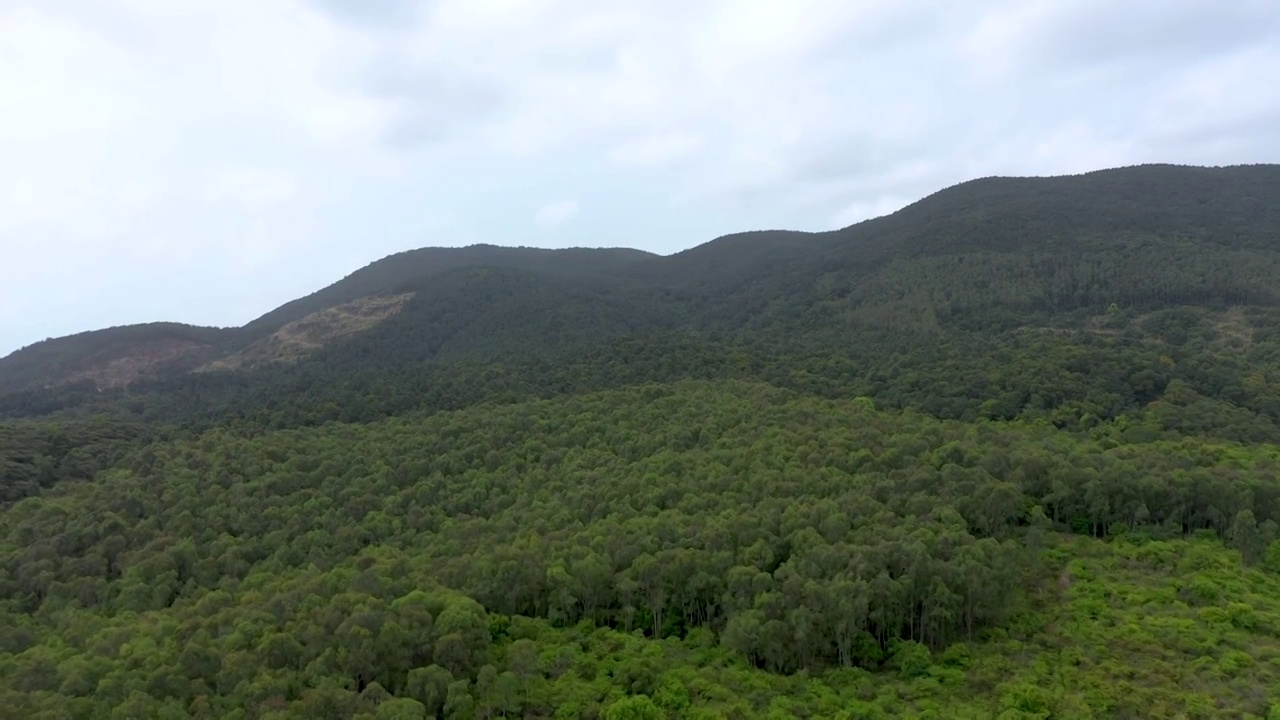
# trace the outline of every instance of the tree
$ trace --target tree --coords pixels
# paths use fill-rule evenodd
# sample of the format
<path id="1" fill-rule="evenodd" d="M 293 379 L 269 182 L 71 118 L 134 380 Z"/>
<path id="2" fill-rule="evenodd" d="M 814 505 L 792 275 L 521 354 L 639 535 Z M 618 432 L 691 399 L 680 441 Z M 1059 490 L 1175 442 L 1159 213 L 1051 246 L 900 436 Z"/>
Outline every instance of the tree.
<path id="1" fill-rule="evenodd" d="M 409 698 L 394 698 L 381 703 L 374 714 L 374 720 L 426 720 L 428 713 L 426 707 L 419 701 Z"/>
<path id="2" fill-rule="evenodd" d="M 409 671 L 407 681 L 407 691 L 409 695 L 423 704 L 429 714 L 435 715 L 439 713 L 443 708 L 447 699 L 450 685 L 454 680 L 449 671 L 439 665 L 433 664 L 424 668 L 416 668 Z"/>
<path id="3" fill-rule="evenodd" d="M 448 688 L 446 700 L 443 709 L 443 713 L 446 720 L 471 720 L 474 716 L 475 703 L 469 688 L 469 683 L 465 680 L 458 680 L 451 683 Z"/>
<path id="4" fill-rule="evenodd" d="M 1237 513 L 1228 532 L 1228 538 L 1232 546 L 1240 551 L 1243 563 L 1249 566 L 1257 564 L 1262 558 L 1264 549 L 1262 539 L 1254 513 L 1246 508 Z"/>
<path id="5" fill-rule="evenodd" d="M 619 699 L 607 707 L 604 712 L 604 720 L 661 720 L 664 716 L 661 710 L 647 695 L 634 695 Z"/>

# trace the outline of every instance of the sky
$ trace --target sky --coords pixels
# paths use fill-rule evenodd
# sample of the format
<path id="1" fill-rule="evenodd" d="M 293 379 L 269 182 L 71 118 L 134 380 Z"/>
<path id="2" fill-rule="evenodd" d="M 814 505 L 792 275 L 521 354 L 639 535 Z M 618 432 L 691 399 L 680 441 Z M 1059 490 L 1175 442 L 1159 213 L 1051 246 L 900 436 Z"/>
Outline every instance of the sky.
<path id="1" fill-rule="evenodd" d="M 989 175 L 1053 175 L 1147 162 L 1213 165 L 1280 161 L 1280 4 L 1269 0 L 420 0 L 0 0 L 0 315 L 0 356 L 35 341 L 91 329 L 158 320 L 237 326 L 389 254 L 426 245 L 627 246 L 667 254 L 737 231 L 771 228 L 824 231 L 890 212 L 956 182 Z"/>

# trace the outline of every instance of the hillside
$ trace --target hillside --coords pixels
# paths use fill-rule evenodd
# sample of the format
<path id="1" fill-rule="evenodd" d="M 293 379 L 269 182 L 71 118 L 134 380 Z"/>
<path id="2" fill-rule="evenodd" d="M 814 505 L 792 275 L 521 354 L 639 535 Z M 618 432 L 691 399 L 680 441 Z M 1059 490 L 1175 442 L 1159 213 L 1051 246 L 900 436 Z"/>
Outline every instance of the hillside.
<path id="1" fill-rule="evenodd" d="M 161 369 L 191 370 L 218 354 L 226 336 L 223 330 L 170 323 L 154 323 L 86 332 L 62 338 L 50 339 L 25 347 L 0 360 L 0 394 L 81 382 L 100 388 L 126 386 Z"/>
<path id="2" fill-rule="evenodd" d="M 270 335 L 254 341 L 244 348 L 201 367 L 196 371 L 239 370 L 251 370 L 271 365 L 295 362 L 325 346 L 346 337 L 366 331 L 402 311 L 415 293 L 406 292 L 399 294 L 366 296 L 318 310 L 281 326 Z"/>
<path id="3" fill-rule="evenodd" d="M 547 286 L 531 292 L 553 298 L 559 284 L 594 286 L 624 294 L 639 310 L 605 329 L 604 337 L 634 332 L 657 307 L 667 316 L 662 328 L 714 334 L 845 334 L 866 328 L 1004 330 L 1023 325 L 1081 324 L 1112 306 L 1144 313 L 1179 305 L 1274 307 L 1280 300 L 1276 285 L 1280 264 L 1274 229 L 1280 222 L 1280 166 L 1212 168 L 1153 165 L 1050 178 L 987 178 L 947 188 L 891 215 L 828 233 L 755 232 L 724 237 L 667 258 L 627 249 L 429 248 L 386 257 L 311 295 L 287 304 L 240 328 L 221 331 L 160 325 L 119 328 L 38 344 L 0 360 L 0 393 L 93 380 L 108 388 L 191 370 L 244 352 L 292 323 L 351 302 L 366 302 L 441 285 L 458 288 L 456 294 L 432 291 L 425 314 L 466 313 L 475 295 L 448 281 L 480 268 L 525 276 L 512 287 Z M 550 317 L 559 311 L 540 307 L 536 296 L 524 307 Z M 537 341 L 518 343 L 522 351 L 554 350 Z M 345 332 L 308 345 L 317 349 L 346 336 Z M 419 359 L 435 352 L 426 346 L 414 352 Z"/>
<path id="4" fill-rule="evenodd" d="M 758 254 L 761 261 L 726 288 L 706 293 L 709 298 L 727 292 L 748 296 L 751 310 L 793 305 L 789 323 L 803 313 L 837 323 L 965 327 L 973 329 L 1059 321 L 1071 313 L 1101 314 L 1113 302 L 1124 308 L 1151 310 L 1177 305 L 1217 303 L 1274 306 L 1277 301 L 1277 228 L 1280 224 L 1280 166 L 1197 168 L 1153 165 L 1109 170 L 1068 177 L 979 179 L 945 189 L 887 216 L 829 233 L 813 235 L 806 244 L 790 240 L 793 258 Z M 670 259 L 690 267 L 712 264 L 713 243 Z M 723 240 L 726 255 L 733 245 Z"/>
<path id="5" fill-rule="evenodd" d="M 656 256 L 642 251 L 627 249 L 595 249 L 577 248 L 558 250 L 519 247 L 511 248 L 488 245 L 476 245 L 463 248 L 426 248 L 396 254 L 378 261 L 315 293 L 286 304 L 248 324 L 243 330 L 248 337 L 255 337 L 316 312 L 361 298 L 417 290 L 437 276 L 472 267 L 513 268 L 564 279 L 605 276 L 610 272 Z"/>
<path id="6" fill-rule="evenodd" d="M 241 328 L 213 329 L 165 323 L 119 327 L 43 341 L 0 359 L 0 394 L 92 381 L 98 387 L 119 387 L 143 379 L 190 372 L 213 363 L 215 367 L 244 367 L 243 353 L 258 359 L 255 366 L 272 357 L 261 350 L 271 336 L 282 332 L 296 338 L 286 327 L 328 311 L 347 314 L 337 308 L 354 303 L 374 304 L 418 290 L 432 282 L 435 277 L 470 268 L 517 268 L 559 280 L 597 277 L 653 256 L 647 253 L 626 249 L 572 249 L 551 251 L 533 248 L 500 248 L 486 244 L 461 248 L 429 248 L 397 254 L 374 263 L 317 292 L 281 306 Z M 316 348 L 350 333 L 341 331 L 313 336 L 307 344 Z"/>
<path id="7" fill-rule="evenodd" d="M 725 236 L 668 257 L 621 249 L 431 248 L 386 258 L 238 329 L 165 324 L 111 329 L 41 343 L 0 360 L 0 711 L 24 718 L 408 719 L 585 718 L 604 720 L 891 718 L 1280 718 L 1280 176 L 1280 166 L 1201 168 L 1152 165 L 1049 178 L 985 178 L 942 190 L 894 214 L 827 233 L 764 231 Z"/>
<path id="8" fill-rule="evenodd" d="M 742 383 L 680 383 L 556 400 L 246 437 L 216 431 L 134 453 L 94 483 L 75 483 L 0 516 L 6 622 L 0 660 L 12 679 L 2 699 L 25 717 L 100 717 L 125 707 L 135 714 L 191 712 L 198 717 L 413 717 L 444 716 L 619 717 L 623 707 L 649 708 L 640 717 L 835 717 L 842 712 L 929 717 L 1147 717 L 1153 708 L 1194 717 L 1269 717 L 1280 654 L 1276 529 L 1279 449 L 1189 440 L 1117 445 L 1112 431 L 1076 438 L 1043 427 L 947 422 Z"/>

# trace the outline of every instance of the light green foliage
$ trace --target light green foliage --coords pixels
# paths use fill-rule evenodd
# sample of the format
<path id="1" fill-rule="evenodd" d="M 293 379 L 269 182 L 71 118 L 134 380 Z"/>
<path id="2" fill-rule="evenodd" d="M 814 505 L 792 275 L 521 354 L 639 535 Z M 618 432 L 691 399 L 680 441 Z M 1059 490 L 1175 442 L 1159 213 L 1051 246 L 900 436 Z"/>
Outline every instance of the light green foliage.
<path id="1" fill-rule="evenodd" d="M 662 720 L 664 713 L 659 708 L 649 697 L 642 695 L 624 697 L 616 701 L 607 707 L 604 713 L 605 720 Z"/>
<path id="2" fill-rule="evenodd" d="M 532 709 L 567 718 L 586 712 L 698 717 L 896 717 L 1139 717 L 1148 711 L 1209 717 L 1265 716 L 1280 666 L 1280 581 L 1261 564 L 1247 569 L 1218 536 L 1238 537 L 1243 503 L 1270 520 L 1265 476 L 1239 470 L 1271 461 L 1274 451 L 1189 440 L 1116 446 L 1033 427 L 950 423 L 741 384 L 690 383 L 358 426 L 336 426 L 243 438 L 221 431 L 151 447 L 147 463 L 22 502 L 3 514 L 6 626 L 0 664 L 10 679 L 4 701 L 28 717 L 105 717 L 117 712 L 269 717 L 515 717 Z M 1111 542 L 1060 535 L 1056 528 L 1124 528 Z M 1191 539 L 1154 539 L 1173 518 L 1208 531 Z M 1149 515 L 1145 525 L 1131 511 L 1140 499 Z"/>

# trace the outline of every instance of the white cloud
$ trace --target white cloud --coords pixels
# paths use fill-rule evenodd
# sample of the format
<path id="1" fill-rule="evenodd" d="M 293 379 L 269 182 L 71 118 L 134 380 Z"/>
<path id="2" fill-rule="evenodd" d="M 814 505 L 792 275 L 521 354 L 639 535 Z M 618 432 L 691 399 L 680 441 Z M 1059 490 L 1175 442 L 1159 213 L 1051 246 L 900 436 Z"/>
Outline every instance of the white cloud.
<path id="1" fill-rule="evenodd" d="M 535 217 L 535 222 L 539 225 L 546 228 L 552 228 L 560 226 L 568 222 L 578 215 L 580 209 L 577 200 L 565 200 L 546 205 L 539 210 Z"/>
<path id="2" fill-rule="evenodd" d="M 276 204 L 288 199 L 294 195 L 297 189 L 297 178 L 286 170 L 245 167 L 232 167 L 216 172 L 210 183 L 207 197 L 214 202 L 230 201 L 240 203 L 249 208 L 260 208 Z"/>
<path id="3" fill-rule="evenodd" d="M 700 136 L 688 133 L 669 133 L 629 138 L 609 152 L 609 157 L 622 164 L 641 166 L 656 166 L 669 165 L 690 156 L 698 151 L 704 145 L 704 139 Z"/>

